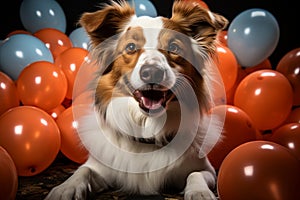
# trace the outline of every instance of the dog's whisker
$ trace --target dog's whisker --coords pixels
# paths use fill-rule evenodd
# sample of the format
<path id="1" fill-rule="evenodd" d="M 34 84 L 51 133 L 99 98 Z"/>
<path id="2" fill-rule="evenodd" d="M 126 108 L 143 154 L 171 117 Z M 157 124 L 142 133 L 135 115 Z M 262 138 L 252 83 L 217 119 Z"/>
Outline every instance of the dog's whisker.
<path id="1" fill-rule="evenodd" d="M 194 81 L 189 77 L 185 75 L 181 74 L 177 77 L 175 84 L 172 89 L 173 90 L 174 90 L 175 95 L 178 96 L 178 95 L 180 96 L 184 96 L 186 92 L 186 89 L 190 87 L 194 84 Z"/>

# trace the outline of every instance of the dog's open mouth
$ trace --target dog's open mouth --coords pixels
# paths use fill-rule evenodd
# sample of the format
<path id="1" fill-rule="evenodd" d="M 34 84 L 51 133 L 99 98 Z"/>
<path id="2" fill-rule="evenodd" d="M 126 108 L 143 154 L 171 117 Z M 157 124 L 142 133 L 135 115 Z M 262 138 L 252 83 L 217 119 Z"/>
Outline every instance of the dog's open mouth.
<path id="1" fill-rule="evenodd" d="M 139 103 L 140 108 L 146 112 L 149 113 L 153 114 L 158 113 L 164 110 L 166 106 L 168 101 L 172 98 L 173 94 L 170 90 L 166 90 L 158 89 L 152 85 L 147 85 L 147 86 L 140 89 L 135 90 L 133 93 L 134 97 Z"/>

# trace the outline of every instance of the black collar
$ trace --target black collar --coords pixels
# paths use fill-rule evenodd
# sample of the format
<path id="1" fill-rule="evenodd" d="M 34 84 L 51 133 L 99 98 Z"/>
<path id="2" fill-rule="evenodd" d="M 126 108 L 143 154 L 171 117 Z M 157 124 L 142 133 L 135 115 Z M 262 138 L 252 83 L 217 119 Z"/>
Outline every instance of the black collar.
<path id="1" fill-rule="evenodd" d="M 154 137 L 146 138 L 142 138 L 138 137 L 130 136 L 130 139 L 136 142 L 146 144 L 151 144 L 159 146 L 164 146 L 170 143 L 174 137 L 174 136 L 175 135 L 171 134 L 166 137 L 166 138 L 162 140 L 158 140 Z"/>

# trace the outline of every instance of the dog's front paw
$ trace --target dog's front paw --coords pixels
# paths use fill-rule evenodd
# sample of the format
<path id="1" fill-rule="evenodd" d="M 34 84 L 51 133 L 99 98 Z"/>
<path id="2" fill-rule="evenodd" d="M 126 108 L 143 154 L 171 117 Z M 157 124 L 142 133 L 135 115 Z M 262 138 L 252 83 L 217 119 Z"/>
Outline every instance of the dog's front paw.
<path id="1" fill-rule="evenodd" d="M 189 191 L 186 191 L 184 195 L 184 200 L 217 200 L 216 196 L 214 194 L 211 190 L 193 190 Z"/>
<path id="2" fill-rule="evenodd" d="M 56 200 L 60 199 L 65 200 L 74 200 L 72 199 L 79 200 L 85 200 L 87 197 L 88 192 L 90 191 L 90 187 L 89 184 L 81 183 L 80 183 L 76 185 L 70 184 L 66 182 L 53 188 L 49 193 L 45 199 L 46 200 Z"/>
<path id="3" fill-rule="evenodd" d="M 70 177 L 63 183 L 53 188 L 46 197 L 45 200 L 71 200 L 75 199 L 76 200 L 84 200 L 86 199 L 89 192 L 91 192 L 91 187 L 89 178 L 91 174 L 91 170 L 89 168 L 85 167 L 81 167 L 76 170 L 74 174 Z"/>

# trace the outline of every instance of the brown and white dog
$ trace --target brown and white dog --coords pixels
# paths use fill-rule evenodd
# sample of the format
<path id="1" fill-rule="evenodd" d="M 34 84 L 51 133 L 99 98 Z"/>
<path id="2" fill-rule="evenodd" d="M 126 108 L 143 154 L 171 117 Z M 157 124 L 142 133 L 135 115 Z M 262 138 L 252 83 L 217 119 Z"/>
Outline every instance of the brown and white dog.
<path id="1" fill-rule="evenodd" d="M 94 79 L 92 89 L 94 98 L 93 107 L 90 113 L 80 119 L 78 131 L 84 145 L 89 151 L 89 158 L 83 165 L 78 168 L 72 176 L 60 185 L 52 189 L 45 199 L 86 199 L 89 192 L 99 192 L 109 189 L 113 189 L 131 194 L 153 195 L 168 191 L 176 191 L 184 193 L 184 199 L 217 199 L 212 191 L 216 184 L 216 174 L 206 156 L 208 152 L 218 140 L 222 129 L 222 122 L 215 116 L 209 115 L 208 111 L 214 104 L 214 96 L 211 88 L 216 84 L 213 62 L 218 32 L 226 28 L 227 22 L 225 18 L 198 5 L 187 1 L 175 1 L 173 7 L 171 18 L 142 16 L 137 17 L 132 7 L 125 0 L 117 3 L 106 4 L 101 10 L 91 13 L 84 13 L 79 22 L 85 29 L 91 40 L 91 55 L 99 69 Z"/>

